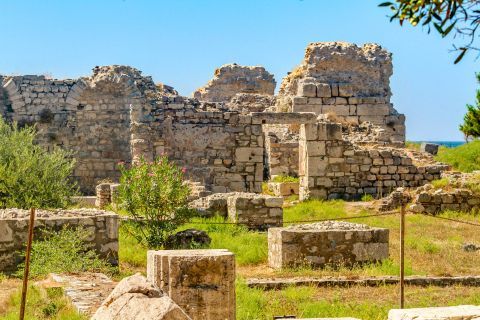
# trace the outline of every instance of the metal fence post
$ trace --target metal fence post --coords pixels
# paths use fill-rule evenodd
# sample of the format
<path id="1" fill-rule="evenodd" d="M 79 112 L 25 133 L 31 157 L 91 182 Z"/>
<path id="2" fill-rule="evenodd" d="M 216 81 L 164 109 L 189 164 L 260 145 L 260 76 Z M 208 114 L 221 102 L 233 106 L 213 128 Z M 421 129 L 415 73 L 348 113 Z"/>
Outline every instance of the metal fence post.
<path id="1" fill-rule="evenodd" d="M 404 267 L 405 269 L 404 261 L 405 257 L 404 256 L 404 251 L 405 233 L 405 204 L 402 203 L 400 214 L 400 308 L 403 309 L 404 307 Z"/>
<path id="2" fill-rule="evenodd" d="M 29 269 L 30 263 L 30 257 L 33 238 L 34 223 L 35 217 L 35 208 L 30 208 L 30 215 L 28 235 L 27 245 L 25 259 L 25 265 L 23 282 L 21 300 L 20 310 L 20 314 L 19 319 L 22 320 L 24 319 L 25 313 L 26 299 L 28 284 Z"/>

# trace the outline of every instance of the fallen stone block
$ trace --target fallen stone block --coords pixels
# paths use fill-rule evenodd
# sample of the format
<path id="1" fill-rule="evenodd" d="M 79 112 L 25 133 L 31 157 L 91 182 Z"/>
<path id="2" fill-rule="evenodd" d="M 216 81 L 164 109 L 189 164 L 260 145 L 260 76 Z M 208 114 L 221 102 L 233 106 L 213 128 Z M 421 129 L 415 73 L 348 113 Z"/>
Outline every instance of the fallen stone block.
<path id="1" fill-rule="evenodd" d="M 176 303 L 165 294 L 151 283 L 144 277 L 139 274 L 135 274 L 122 280 L 105 300 L 90 320 L 149 320 L 153 319 L 176 320 L 186 320 L 191 319 Z"/>
<path id="2" fill-rule="evenodd" d="M 426 142 L 422 143 L 420 147 L 420 151 L 428 153 L 434 155 L 436 155 L 438 152 L 439 145 L 438 144 L 430 143 L 424 143 Z"/>
<path id="3" fill-rule="evenodd" d="M 476 320 L 480 319 L 480 306 L 466 305 L 459 305 L 461 306 L 439 307 L 423 308 L 401 309 L 393 309 L 389 311 L 388 320 Z"/>

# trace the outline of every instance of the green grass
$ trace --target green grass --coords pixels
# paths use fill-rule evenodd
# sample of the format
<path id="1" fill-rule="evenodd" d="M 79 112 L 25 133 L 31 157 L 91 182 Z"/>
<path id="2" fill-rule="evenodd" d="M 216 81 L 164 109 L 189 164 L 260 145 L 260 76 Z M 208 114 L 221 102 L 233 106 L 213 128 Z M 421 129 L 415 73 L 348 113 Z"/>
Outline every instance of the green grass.
<path id="1" fill-rule="evenodd" d="M 284 175 L 276 175 L 272 180 L 272 182 L 280 182 L 278 183 L 285 182 L 293 182 L 297 183 L 299 182 L 299 178 L 297 177 L 288 176 Z"/>
<path id="2" fill-rule="evenodd" d="M 249 288 L 241 279 L 237 281 L 237 319 L 241 320 L 254 319 L 271 319 L 275 316 L 293 315 L 299 318 L 336 317 L 354 317 L 367 320 L 387 319 L 389 309 L 398 308 L 398 286 L 364 287 L 360 286 L 347 288 L 319 288 L 311 286 L 295 287 L 290 287 L 280 290 L 264 291 L 254 288 Z M 430 287 L 424 288 L 406 286 L 406 308 L 469 304 L 478 304 L 480 300 L 480 288 L 454 287 L 441 288 L 437 287 Z"/>
<path id="3" fill-rule="evenodd" d="M 448 178 L 441 178 L 443 179 L 434 180 L 430 183 L 434 186 L 433 187 L 437 189 L 444 188 L 448 186 L 450 182 Z"/>
<path id="4" fill-rule="evenodd" d="M 267 234 L 258 232 L 250 231 L 245 227 L 241 226 L 226 224 L 211 224 L 214 223 L 222 223 L 226 221 L 221 217 L 215 217 L 213 218 L 193 218 L 191 222 L 180 227 L 177 231 L 193 228 L 206 231 L 212 240 L 208 248 L 217 249 L 227 249 L 234 253 L 236 257 L 236 261 L 238 265 L 255 265 L 266 261 L 267 257 Z M 146 268 L 146 255 L 147 249 L 138 243 L 128 232 L 126 228 L 122 227 L 119 233 L 120 240 L 119 257 L 122 268 L 133 271 L 142 268 Z"/>
<path id="5" fill-rule="evenodd" d="M 294 206 L 284 209 L 284 222 L 288 224 L 288 222 L 293 221 L 304 221 L 317 219 L 321 219 L 336 218 L 343 217 L 347 215 L 344 202 L 340 200 L 323 201 L 319 200 L 308 200 L 300 203 Z"/>
<path id="6" fill-rule="evenodd" d="M 407 141 L 405 143 L 405 147 L 409 149 L 416 150 L 414 151 L 419 151 L 420 149 L 421 143 L 417 142 Z"/>
<path id="7" fill-rule="evenodd" d="M 452 166 L 454 169 L 465 172 L 470 172 L 476 170 L 480 170 L 480 140 L 476 140 L 466 144 L 453 148 L 440 147 L 438 155 L 434 158 L 438 161 L 446 163 Z"/>
<path id="8" fill-rule="evenodd" d="M 68 320 L 83 320 L 88 318 L 79 314 L 71 304 L 69 303 L 68 298 L 64 297 L 62 288 L 45 288 L 34 285 L 31 285 L 27 292 L 27 305 L 25 319 L 29 320 L 32 319 L 41 320 L 45 319 Z M 19 309 L 21 296 L 21 292 L 19 291 L 10 297 L 7 306 L 3 306 L 6 311 L 5 315 L 0 315 L 0 319 L 5 320 L 17 320 L 19 317 Z"/>

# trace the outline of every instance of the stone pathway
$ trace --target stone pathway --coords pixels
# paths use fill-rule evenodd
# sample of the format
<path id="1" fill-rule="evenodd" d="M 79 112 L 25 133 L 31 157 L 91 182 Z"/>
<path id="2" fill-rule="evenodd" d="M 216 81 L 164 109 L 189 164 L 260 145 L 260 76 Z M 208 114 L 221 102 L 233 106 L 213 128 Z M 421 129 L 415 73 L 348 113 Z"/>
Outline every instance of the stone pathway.
<path id="1" fill-rule="evenodd" d="M 107 276 L 101 273 L 83 273 L 81 274 L 65 275 L 51 274 L 51 279 L 56 282 L 61 284 L 64 289 L 65 295 L 70 299 L 72 304 L 79 312 L 88 316 L 93 315 L 100 305 L 115 287 L 117 283 L 113 281 Z"/>
<path id="2" fill-rule="evenodd" d="M 320 287 L 330 287 L 334 286 L 338 287 L 361 286 L 367 286 L 374 287 L 384 285 L 395 285 L 399 283 L 399 277 L 393 276 L 387 276 L 385 277 L 374 277 L 353 279 L 343 278 L 315 278 L 311 277 L 293 278 L 262 279 L 256 278 L 247 279 L 247 285 L 252 288 L 260 288 L 266 290 L 273 290 L 280 289 L 291 286 L 305 286 L 314 285 Z M 410 276 L 405 278 L 405 285 L 426 286 L 449 286 L 456 285 L 480 287 L 480 276 L 437 277 L 430 277 Z"/>

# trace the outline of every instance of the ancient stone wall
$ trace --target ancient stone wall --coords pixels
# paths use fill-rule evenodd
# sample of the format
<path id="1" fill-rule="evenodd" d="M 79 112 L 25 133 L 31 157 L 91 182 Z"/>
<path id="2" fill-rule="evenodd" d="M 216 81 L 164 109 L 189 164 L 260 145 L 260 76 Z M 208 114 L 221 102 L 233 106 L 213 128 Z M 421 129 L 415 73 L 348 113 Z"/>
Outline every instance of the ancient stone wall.
<path id="1" fill-rule="evenodd" d="M 311 43 L 307 48 L 303 62 L 283 80 L 277 100 L 278 111 L 308 112 L 314 112 L 318 114 L 334 114 L 338 120 L 357 125 L 364 122 L 369 122 L 382 127 L 388 132 L 387 141 L 394 142 L 405 142 L 405 116 L 398 113 L 390 102 L 391 92 L 389 84 L 389 79 L 393 71 L 392 67 L 391 54 L 376 44 L 366 44 L 362 47 L 342 42 L 322 42 L 320 43 Z"/>
<path id="2" fill-rule="evenodd" d="M 187 101 L 183 103 L 173 103 L 166 101 L 155 116 L 164 119 L 162 129 L 163 151 L 168 155 L 169 159 L 174 160 L 177 164 L 186 168 L 186 175 L 190 180 L 199 181 L 203 184 L 210 187 L 215 192 L 241 191 L 260 192 L 263 179 L 263 149 L 264 139 L 261 124 L 252 122 L 252 116 L 213 108 L 201 108 Z"/>
<path id="3" fill-rule="evenodd" d="M 207 83 L 204 87 L 200 88 L 193 93 L 193 96 L 199 100 L 213 102 L 228 102 L 236 93 L 247 93 L 269 95 L 273 95 L 275 89 L 276 83 L 272 74 L 268 73 L 263 67 L 257 66 L 242 66 L 235 64 L 226 64 L 215 70 L 214 78 Z"/>
<path id="4" fill-rule="evenodd" d="M 283 198 L 249 193 L 238 193 L 231 196 L 227 199 L 228 216 L 230 221 L 238 223 L 246 226 L 250 229 L 259 230 L 266 230 L 271 227 L 278 227 L 283 226 Z"/>
<path id="5" fill-rule="evenodd" d="M 99 255 L 114 264 L 118 264 L 118 215 L 112 212 L 93 209 L 73 209 L 69 210 L 54 210 L 50 211 L 42 210 L 37 210 L 34 230 L 36 239 L 40 239 L 43 235 L 42 230 L 57 231 L 66 226 L 73 228 L 79 226 L 84 227 L 89 233 L 89 238 L 86 239 L 87 243 L 91 245 Z M 18 265 L 23 259 L 20 254 L 24 249 L 28 235 L 28 231 L 29 211 L 18 209 L 4 209 L 0 211 L 0 271 L 14 271 Z"/>
<path id="6" fill-rule="evenodd" d="M 187 169 L 187 176 L 211 188 L 216 192 L 237 191 L 260 192 L 263 179 L 263 135 L 260 123 L 252 123 L 251 116 L 228 110 L 217 104 L 200 104 L 196 99 L 188 99 L 165 92 L 164 86 L 157 87 L 149 77 L 143 77 L 138 70 L 123 66 L 97 67 L 91 77 L 74 80 L 53 80 L 40 76 L 7 77 L 3 81 L 2 89 L 6 92 L 6 101 L 11 104 L 11 110 L 6 116 L 22 125 L 35 124 L 38 129 L 38 142 L 48 148 L 59 146 L 72 151 L 77 162 L 74 174 L 84 192 L 92 194 L 96 183 L 104 179 L 117 180 L 120 175 L 116 165 L 120 162 L 130 163 L 144 157 L 147 161 L 164 154 Z"/>
<path id="7" fill-rule="evenodd" d="M 271 177 L 279 175 L 296 177 L 298 174 L 298 161 L 299 157 L 298 150 L 299 145 L 298 140 L 291 139 L 287 140 L 283 140 L 276 135 L 272 134 L 265 137 L 265 149 L 268 174 Z"/>
<path id="8" fill-rule="evenodd" d="M 302 125 L 300 129 L 300 165 L 299 169 L 300 183 L 300 199 L 305 199 L 310 197 L 328 199 L 336 198 L 355 199 L 365 194 L 376 196 L 386 195 L 398 187 L 417 187 L 439 178 L 442 170 L 446 170 L 448 166 L 438 164 L 422 166 L 415 165 L 404 149 L 377 146 L 372 148 L 357 146 L 342 138 L 342 129 L 340 124 L 325 122 Z"/>

